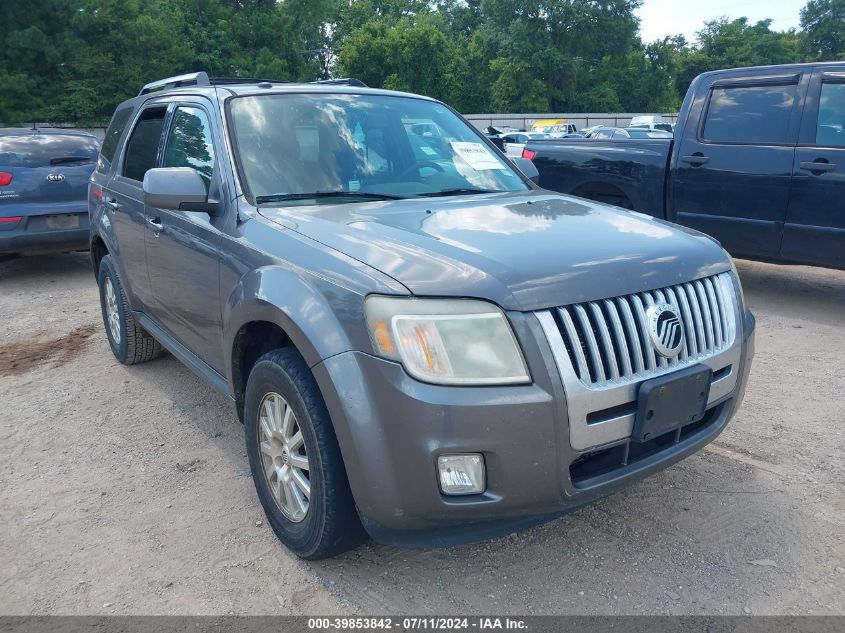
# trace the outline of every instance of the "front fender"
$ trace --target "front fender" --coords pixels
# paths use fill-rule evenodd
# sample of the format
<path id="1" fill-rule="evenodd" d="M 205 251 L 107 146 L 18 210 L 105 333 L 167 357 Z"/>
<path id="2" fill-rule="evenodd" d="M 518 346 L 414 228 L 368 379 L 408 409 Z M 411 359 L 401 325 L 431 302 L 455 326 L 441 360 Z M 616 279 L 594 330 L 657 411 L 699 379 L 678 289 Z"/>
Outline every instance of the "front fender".
<path id="1" fill-rule="evenodd" d="M 305 277 L 292 270 L 278 266 L 266 266 L 251 271 L 241 278 L 230 294 L 224 307 L 224 352 L 229 359 L 236 335 L 245 324 L 257 321 L 272 322 L 285 332 L 310 367 L 331 356 L 367 345 L 368 339 L 363 323 L 363 296 L 337 287 L 328 282 L 315 277 Z M 227 380 L 234 393 L 234 372 L 231 362 L 227 366 Z M 332 295 L 332 305 L 328 303 L 326 291 Z M 342 323 L 338 315 L 348 315 Z"/>

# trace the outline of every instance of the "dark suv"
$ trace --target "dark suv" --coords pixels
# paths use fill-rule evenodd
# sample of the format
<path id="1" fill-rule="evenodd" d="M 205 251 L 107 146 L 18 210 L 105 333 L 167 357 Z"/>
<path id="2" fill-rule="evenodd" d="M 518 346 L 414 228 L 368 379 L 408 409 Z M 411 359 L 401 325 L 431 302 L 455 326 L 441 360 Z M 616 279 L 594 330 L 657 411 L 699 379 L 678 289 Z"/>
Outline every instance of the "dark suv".
<path id="1" fill-rule="evenodd" d="M 414 546 L 443 545 L 505 533 L 545 520 L 596 499 L 695 452 L 720 433 L 741 402 L 752 354 L 754 319 L 746 309 L 732 260 L 713 239 L 642 215 L 536 188 L 530 161 L 510 161 L 449 106 L 425 97 L 366 88 L 356 81 L 304 84 L 210 79 L 202 73 L 152 83 L 115 111 L 90 188 L 91 248 L 109 344 L 120 362 L 130 364 L 154 359 L 163 345 L 232 401 L 245 427 L 246 444 L 257 493 L 275 532 L 288 547 L 304 558 L 326 557 L 356 545 L 367 532 L 379 541 Z"/>
<path id="2" fill-rule="evenodd" d="M 96 137 L 88 133 L 57 129 L 32 129 L 0 128 L 0 255 L 38 253 L 56 251 L 87 250 L 89 242 L 89 233 L 86 194 L 88 181 L 95 166 L 100 147 Z"/>

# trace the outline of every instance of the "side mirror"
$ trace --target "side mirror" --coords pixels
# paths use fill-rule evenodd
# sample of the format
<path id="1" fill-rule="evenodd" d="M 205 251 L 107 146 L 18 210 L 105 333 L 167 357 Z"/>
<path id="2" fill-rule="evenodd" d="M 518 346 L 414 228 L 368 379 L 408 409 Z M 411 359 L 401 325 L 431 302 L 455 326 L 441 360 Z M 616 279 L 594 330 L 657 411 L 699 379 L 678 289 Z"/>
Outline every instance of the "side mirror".
<path id="1" fill-rule="evenodd" d="M 218 203 L 209 203 L 207 191 L 205 182 L 196 170 L 188 167 L 171 167 L 167 168 L 155 168 L 147 171 L 143 180 L 144 203 L 151 207 L 172 210 L 199 211 L 213 214 L 218 208 Z"/>
<path id="2" fill-rule="evenodd" d="M 518 169 L 530 180 L 536 184 L 539 184 L 539 173 L 536 167 L 532 161 L 526 158 L 518 157 L 520 158 L 514 158 L 513 161 Z"/>

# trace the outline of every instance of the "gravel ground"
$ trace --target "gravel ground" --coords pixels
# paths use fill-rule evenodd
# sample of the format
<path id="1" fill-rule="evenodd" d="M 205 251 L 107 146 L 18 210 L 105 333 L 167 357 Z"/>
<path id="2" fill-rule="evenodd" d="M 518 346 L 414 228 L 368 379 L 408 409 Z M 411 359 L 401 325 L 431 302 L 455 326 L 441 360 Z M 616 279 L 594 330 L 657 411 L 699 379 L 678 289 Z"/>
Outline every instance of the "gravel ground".
<path id="1" fill-rule="evenodd" d="M 250 480 L 242 429 L 228 403 L 171 356 L 138 367 L 122 367 L 112 357 L 103 334 L 95 284 L 85 253 L 21 259 L 0 263 L 0 507 L 0 614 L 329 614 L 333 613 L 692 614 L 845 614 L 845 272 L 738 262 L 747 300 L 758 318 L 757 353 L 745 404 L 726 432 L 708 448 L 646 481 L 552 523 L 487 543 L 432 551 L 402 550 L 370 543 L 337 559 L 315 563 L 303 563 L 285 551 L 267 526 Z"/>

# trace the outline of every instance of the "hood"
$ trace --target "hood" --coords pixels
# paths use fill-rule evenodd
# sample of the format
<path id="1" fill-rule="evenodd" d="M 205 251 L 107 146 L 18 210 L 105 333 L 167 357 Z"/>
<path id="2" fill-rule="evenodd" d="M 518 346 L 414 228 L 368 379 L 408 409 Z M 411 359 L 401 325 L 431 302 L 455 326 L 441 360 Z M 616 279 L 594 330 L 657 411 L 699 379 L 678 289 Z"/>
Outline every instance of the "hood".
<path id="1" fill-rule="evenodd" d="M 491 300 L 506 309 L 531 310 L 655 289 L 728 270 L 731 266 L 718 243 L 703 234 L 646 216 L 574 197 L 539 191 L 533 191 L 365 203 L 318 205 L 260 209 L 261 214 L 393 277 L 416 295 L 470 297 Z"/>

